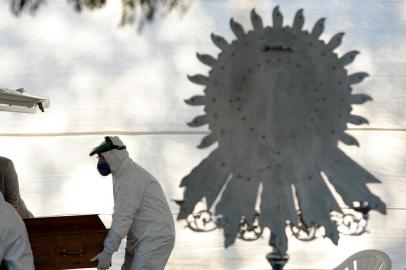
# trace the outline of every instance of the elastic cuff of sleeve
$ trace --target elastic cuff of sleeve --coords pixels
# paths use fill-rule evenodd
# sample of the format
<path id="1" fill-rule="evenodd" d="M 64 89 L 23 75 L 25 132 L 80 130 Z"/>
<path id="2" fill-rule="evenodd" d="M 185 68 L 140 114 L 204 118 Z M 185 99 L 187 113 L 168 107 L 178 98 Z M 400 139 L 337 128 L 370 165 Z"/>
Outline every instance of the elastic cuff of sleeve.
<path id="1" fill-rule="evenodd" d="M 115 251 L 117 251 L 121 243 L 122 239 L 118 234 L 111 230 L 110 230 L 104 242 L 104 250 L 107 250 L 111 252 L 112 253 Z"/>

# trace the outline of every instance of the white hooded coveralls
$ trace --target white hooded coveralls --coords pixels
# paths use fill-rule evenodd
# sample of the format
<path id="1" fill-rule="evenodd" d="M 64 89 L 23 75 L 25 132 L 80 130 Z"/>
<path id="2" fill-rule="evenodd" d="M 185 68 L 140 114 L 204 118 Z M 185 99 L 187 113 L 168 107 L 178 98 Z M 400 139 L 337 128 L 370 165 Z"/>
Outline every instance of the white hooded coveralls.
<path id="1" fill-rule="evenodd" d="M 112 172 L 113 184 L 114 206 L 114 210 L 111 228 L 104 242 L 104 249 L 111 253 L 117 251 L 123 238 L 127 235 L 127 240 L 125 260 L 122 269 L 125 270 L 163 270 L 174 246 L 175 236 L 175 231 L 173 217 L 159 182 L 147 171 L 130 159 L 127 149 L 121 150 L 114 149 L 101 154 L 109 165 Z M 123 146 L 123 144 L 118 137 L 110 137 L 114 145 Z"/>
<path id="2" fill-rule="evenodd" d="M 21 218 L 16 211 L 13 206 L 6 202 L 2 193 L 0 191 L 0 264 L 3 259 L 3 261 L 9 270 L 34 270 L 33 257 L 28 235 L 24 224 Z"/>

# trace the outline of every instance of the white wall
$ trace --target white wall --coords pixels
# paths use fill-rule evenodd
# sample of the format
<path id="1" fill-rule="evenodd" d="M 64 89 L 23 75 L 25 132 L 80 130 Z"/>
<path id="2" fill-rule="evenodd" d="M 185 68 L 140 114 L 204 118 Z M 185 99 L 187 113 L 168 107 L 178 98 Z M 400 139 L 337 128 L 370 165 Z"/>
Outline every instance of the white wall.
<path id="1" fill-rule="evenodd" d="M 51 97 L 51 107 L 47 112 L 33 115 L 9 113 L 0 113 L 0 155 L 11 158 L 15 163 L 20 179 L 21 192 L 28 206 L 38 216 L 90 213 L 110 214 L 112 210 L 111 180 L 97 175 L 95 159 L 87 157 L 89 150 L 103 140 L 104 135 L 121 134 L 133 158 L 159 178 L 168 198 L 181 198 L 183 192 L 178 186 L 180 181 L 211 149 L 203 151 L 195 149 L 206 129 L 189 129 L 185 124 L 202 110 L 188 106 L 182 101 L 195 94 L 201 93 L 203 89 L 187 81 L 186 74 L 207 73 L 208 69 L 196 59 L 195 52 L 217 54 L 218 50 L 210 41 L 210 33 L 214 32 L 230 40 L 234 38 L 228 24 L 231 16 L 249 29 L 249 11 L 254 7 L 268 25 L 271 21 L 271 13 L 274 6 L 279 4 L 286 24 L 291 24 L 295 11 L 302 7 L 306 18 L 305 29 L 311 29 L 318 18 L 327 17 L 326 30 L 321 39 L 327 40 L 337 32 L 346 32 L 343 43 L 337 51 L 342 54 L 350 50 L 358 50 L 362 52 L 349 68 L 349 72 L 366 71 L 371 76 L 355 88 L 355 92 L 371 94 L 375 101 L 356 107 L 355 112 L 369 119 L 370 127 L 350 131 L 361 143 L 361 148 L 342 147 L 349 155 L 382 180 L 382 184 L 369 185 L 371 189 L 383 198 L 389 208 L 387 216 L 372 213 L 369 228 L 370 233 L 361 237 L 342 237 L 338 246 L 325 239 L 303 244 L 291 237 L 289 252 L 291 259 L 285 268 L 292 269 L 330 269 L 355 251 L 368 248 L 381 249 L 389 254 L 396 270 L 406 268 L 406 201 L 403 195 L 406 191 L 406 111 L 405 107 L 406 43 L 406 2 L 401 0 L 261 1 L 213 1 L 193 0 L 188 12 L 181 18 L 175 13 L 146 26 L 140 34 L 135 27 L 118 28 L 120 16 L 120 1 L 110 1 L 103 10 L 76 14 L 65 1 L 50 1 L 33 17 L 26 15 L 16 18 L 11 15 L 7 1 L 0 2 L 0 86 L 15 89 L 23 87 L 30 93 Z M 269 250 L 266 237 L 258 242 L 237 242 L 235 246 L 224 251 L 221 232 L 197 234 L 185 229 L 183 223 L 179 221 L 177 244 L 167 269 L 261 269 L 269 267 L 264 257 Z M 120 255 L 115 255 L 113 269 L 119 269 Z M 170 203 L 175 216 L 178 210 L 175 204 Z"/>

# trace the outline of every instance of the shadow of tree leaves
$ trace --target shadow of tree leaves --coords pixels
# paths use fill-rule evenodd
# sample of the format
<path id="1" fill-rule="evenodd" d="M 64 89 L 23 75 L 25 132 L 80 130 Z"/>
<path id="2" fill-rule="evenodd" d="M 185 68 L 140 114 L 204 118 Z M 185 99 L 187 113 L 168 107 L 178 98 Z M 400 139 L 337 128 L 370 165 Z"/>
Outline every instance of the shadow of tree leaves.
<path id="1" fill-rule="evenodd" d="M 187 12 L 191 0 L 122 0 L 122 13 L 119 25 L 122 26 L 137 24 L 138 26 L 138 30 L 142 30 L 143 26 L 147 23 L 152 22 L 156 17 L 158 13 L 165 15 L 175 10 L 178 10 L 180 15 L 182 15 Z M 44 0 L 10 0 L 10 5 L 11 11 L 15 16 L 19 16 L 26 11 L 34 16 L 38 9 L 47 2 Z M 90 10 L 90 11 L 103 8 L 107 4 L 107 0 L 67 0 L 68 4 L 72 5 L 75 11 L 81 12 L 85 9 Z"/>

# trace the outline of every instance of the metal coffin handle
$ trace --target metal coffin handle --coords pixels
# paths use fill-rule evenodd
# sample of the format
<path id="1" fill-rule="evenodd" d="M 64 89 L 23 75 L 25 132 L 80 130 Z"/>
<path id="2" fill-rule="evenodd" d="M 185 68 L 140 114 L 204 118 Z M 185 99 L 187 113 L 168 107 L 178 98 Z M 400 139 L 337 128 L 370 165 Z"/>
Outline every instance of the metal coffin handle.
<path id="1" fill-rule="evenodd" d="M 66 256 L 84 256 L 86 252 L 84 250 L 72 251 L 66 250 L 62 250 L 60 253 L 60 255 L 65 257 Z"/>

